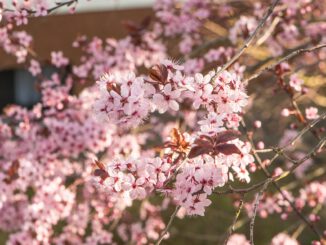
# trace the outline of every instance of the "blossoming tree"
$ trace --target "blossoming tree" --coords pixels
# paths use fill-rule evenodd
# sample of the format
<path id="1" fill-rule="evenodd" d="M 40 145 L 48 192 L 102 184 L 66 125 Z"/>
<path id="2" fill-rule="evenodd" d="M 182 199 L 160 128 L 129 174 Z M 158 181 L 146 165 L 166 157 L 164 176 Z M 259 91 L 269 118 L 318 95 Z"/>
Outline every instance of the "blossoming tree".
<path id="1" fill-rule="evenodd" d="M 71 62 L 62 51 L 54 50 L 47 56 L 55 71 L 50 77 L 44 74 L 45 64 L 33 49 L 33 37 L 24 30 L 30 18 L 54 14 L 58 8 L 68 8 L 72 14 L 79 1 L 14 0 L 9 4 L 0 0 L 0 48 L 11 55 L 35 77 L 42 100 L 30 109 L 15 105 L 6 106 L 0 119 L 0 227 L 6 244 L 156 244 L 172 242 L 180 236 L 188 234 L 193 242 L 207 240 L 229 245 L 252 244 L 326 244 L 326 227 L 325 130 L 323 126 L 326 116 L 321 103 L 318 111 L 313 99 L 325 90 L 326 25 L 325 21 L 326 3 L 322 0 L 225 1 L 211 0 L 157 0 L 153 7 L 153 19 L 145 18 L 141 23 L 125 22 L 129 34 L 121 39 L 78 36 L 72 46 L 83 51 L 78 63 Z M 191 216 L 208 218 L 209 209 L 224 213 L 225 206 L 218 203 L 226 201 L 233 206 L 232 219 L 223 224 L 222 231 L 206 236 L 172 229 L 176 220 Z M 255 233 L 257 217 L 277 223 L 275 234 L 263 238 Z M 70 93 L 73 85 L 96 80 L 94 85 L 86 87 L 79 95 Z M 321 85 L 309 88 L 308 82 L 311 77 L 324 81 Z M 276 127 L 269 131 L 263 129 L 271 119 Z"/>

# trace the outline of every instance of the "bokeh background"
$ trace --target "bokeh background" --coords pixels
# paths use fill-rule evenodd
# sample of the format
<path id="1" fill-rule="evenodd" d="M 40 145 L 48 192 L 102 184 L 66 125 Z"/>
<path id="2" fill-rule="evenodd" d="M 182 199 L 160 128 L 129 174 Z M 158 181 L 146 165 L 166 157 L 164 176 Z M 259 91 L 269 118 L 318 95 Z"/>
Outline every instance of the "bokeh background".
<path id="1" fill-rule="evenodd" d="M 121 38 L 128 34 L 122 23 L 125 20 L 140 22 L 144 17 L 153 15 L 152 8 L 153 0 L 95 0 L 89 1 L 83 0 L 78 4 L 77 13 L 72 15 L 64 11 L 46 17 L 32 18 L 24 29 L 34 37 L 34 49 L 41 59 L 47 65 L 52 50 L 62 50 L 67 57 L 74 63 L 78 63 L 80 55 L 79 50 L 72 48 L 71 44 L 78 35 Z M 237 197 L 220 196 L 212 198 L 213 204 L 207 209 L 205 217 L 187 217 L 182 220 L 177 219 L 171 229 L 172 239 L 163 242 L 163 244 L 220 244 L 234 216 L 235 210 L 233 203 Z M 255 101 L 246 117 L 250 129 L 257 118 L 263 122 L 263 129 L 255 134 L 255 141 L 263 140 L 267 146 L 274 146 L 278 144 L 284 128 L 288 127 L 290 119 L 280 117 L 280 109 L 288 104 L 287 95 L 280 93 L 274 94 L 275 84 L 275 78 L 267 75 L 252 83 L 248 88 L 249 93 Z M 40 96 L 35 88 L 35 81 L 25 68 L 17 64 L 14 57 L 9 56 L 0 50 L 0 109 L 2 110 L 6 105 L 14 103 L 30 107 L 39 101 Z M 290 217 L 290 221 L 285 223 L 276 215 L 266 220 L 257 217 L 255 234 L 257 245 L 268 244 L 269 238 L 283 230 L 294 231 L 301 222 L 295 215 Z M 321 112 L 326 109 L 326 91 L 325 68 L 324 73 L 316 75 L 312 70 L 311 74 L 304 77 L 305 84 L 310 90 L 306 98 L 315 103 Z M 314 168 L 318 178 L 326 179 L 325 171 L 326 156 L 322 155 L 315 159 Z M 246 214 L 242 214 L 237 225 L 237 231 L 249 235 L 249 220 Z M 207 27 L 207 35 L 222 34 L 226 31 L 222 23 L 216 23 Z M 305 229 L 300 238 L 306 244 L 315 237 L 309 229 Z M 312 145 L 316 140 L 311 136 L 307 134 L 299 147 L 306 148 Z M 265 59 L 267 54 L 262 50 L 249 50 L 256 58 Z M 324 209 L 320 214 L 322 220 L 326 221 L 326 212 Z M 0 244 L 5 244 L 5 234 L 1 234 L 0 239 Z M 263 175 L 256 174 L 255 181 L 263 179 Z M 293 178 L 281 184 L 287 185 L 296 179 Z M 76 86 L 73 92 L 78 93 L 82 87 Z M 251 201 L 253 196 L 248 194 L 245 201 Z M 165 217 L 167 221 L 172 210 L 168 210 Z M 47 72 L 51 74 L 53 68 L 49 65 Z M 282 158 L 274 164 L 283 164 Z M 245 12 L 246 3 L 241 3 Z M 273 191 L 271 186 L 269 191 Z M 321 123 L 326 126 L 325 122 Z"/>

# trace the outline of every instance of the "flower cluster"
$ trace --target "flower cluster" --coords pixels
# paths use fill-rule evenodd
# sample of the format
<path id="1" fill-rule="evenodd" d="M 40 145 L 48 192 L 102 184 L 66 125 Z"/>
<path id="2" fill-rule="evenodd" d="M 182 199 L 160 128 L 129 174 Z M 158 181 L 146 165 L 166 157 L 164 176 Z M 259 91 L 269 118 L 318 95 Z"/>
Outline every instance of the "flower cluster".
<path id="1" fill-rule="evenodd" d="M 188 99 L 193 101 L 193 107 L 197 109 L 204 107 L 211 112 L 208 117 L 215 117 L 216 123 L 212 124 L 209 120 L 200 122 L 206 130 L 213 127 L 211 133 L 217 132 L 223 129 L 222 122 L 226 122 L 227 126 L 234 128 L 238 127 L 240 118 L 237 115 L 247 103 L 247 97 L 244 86 L 236 75 L 225 71 L 215 78 L 215 72 L 213 71 L 204 76 L 199 73 L 192 76 L 187 76 L 182 73 L 183 67 L 176 65 L 169 61 L 166 61 L 161 64 L 152 67 L 148 77 L 136 77 L 134 73 L 120 73 L 106 74 L 98 81 L 99 93 L 99 97 L 94 106 L 98 116 L 107 120 L 112 123 L 127 127 L 136 126 L 146 118 L 149 113 L 156 110 L 162 113 L 169 111 L 178 111 L 182 100 Z"/>
<path id="2" fill-rule="evenodd" d="M 200 42 L 201 38 L 198 32 L 200 30 L 211 13 L 209 1 L 205 0 L 194 0 L 186 1 L 180 11 L 175 7 L 179 4 L 180 0 L 173 0 L 171 1 L 156 1 L 154 8 L 156 12 L 156 16 L 159 20 L 157 28 L 157 32 L 162 32 L 164 36 L 173 37 L 177 36 L 181 36 L 181 40 L 179 44 L 179 48 L 181 53 L 185 54 L 190 52 L 193 47 Z"/>
<path id="3" fill-rule="evenodd" d="M 76 48 L 80 48 L 83 52 L 84 55 L 80 58 L 80 65 L 73 65 L 73 73 L 83 81 L 90 77 L 93 79 L 98 79 L 106 72 L 134 72 L 137 68 L 142 66 L 149 67 L 157 63 L 166 58 L 166 49 L 156 33 L 147 29 L 147 24 L 140 27 L 136 33 L 132 32 L 125 38 L 118 40 L 111 38 L 105 40 L 95 37 L 90 40 L 85 36 L 78 37 L 72 45 Z"/>
<path id="4" fill-rule="evenodd" d="M 213 71 L 204 76 L 198 73 L 193 76 L 187 76 L 182 73 L 183 67 L 175 64 L 170 61 L 165 61 L 161 64 L 153 66 L 147 77 L 135 77 L 134 73 L 124 74 L 105 74 L 98 83 L 100 95 L 94 105 L 98 117 L 103 117 L 110 123 L 125 127 L 134 127 L 152 112 L 156 110 L 160 113 L 178 111 L 182 105 L 183 101 L 192 101 L 192 105 L 196 109 L 202 108 L 208 111 L 207 117 L 197 122 L 200 126 L 199 130 L 192 135 L 194 142 L 190 151 L 191 137 L 187 140 L 175 132 L 172 141 L 167 146 L 170 150 L 165 153 L 171 154 L 175 151 L 181 153 L 189 153 L 188 157 L 193 159 L 186 160 L 176 174 L 175 187 L 171 190 L 160 190 L 171 194 L 176 203 L 185 208 L 188 214 L 196 214 L 203 215 L 206 206 L 211 203 L 206 196 L 211 195 L 214 188 L 224 186 L 229 180 L 234 180 L 233 172 L 238 180 L 250 182 L 249 172 L 245 168 L 255 160 L 250 154 L 250 146 L 238 139 L 238 132 L 227 131 L 227 127 L 236 129 L 239 125 L 240 118 L 239 114 L 248 101 L 244 86 L 236 75 L 227 72 L 223 72 L 215 78 L 215 72 Z M 169 175 L 166 171 L 172 171 L 165 162 L 162 166 L 162 161 L 166 162 L 171 157 L 167 154 L 165 158 L 154 161 L 146 159 L 114 161 L 97 170 L 97 179 L 109 192 L 128 192 L 132 199 L 142 199 L 146 197 L 148 192 L 163 186 Z M 158 178 L 151 169 L 162 172 Z M 200 138 L 208 141 L 201 143 Z M 173 154 L 171 160 L 175 161 Z M 128 170 L 127 175 L 123 172 Z M 174 170 L 177 166 L 172 166 Z"/>
<path id="5" fill-rule="evenodd" d="M 122 161 L 116 160 L 111 162 L 105 166 L 99 162 L 97 164 L 99 168 L 96 169 L 94 173 L 96 179 L 104 188 L 107 193 L 122 193 L 123 196 L 132 200 L 137 199 L 141 200 L 146 198 L 150 192 L 163 186 L 163 185 L 169 176 L 171 171 L 171 165 L 167 162 L 159 158 L 146 158 L 148 159 L 135 160 L 131 159 Z"/>

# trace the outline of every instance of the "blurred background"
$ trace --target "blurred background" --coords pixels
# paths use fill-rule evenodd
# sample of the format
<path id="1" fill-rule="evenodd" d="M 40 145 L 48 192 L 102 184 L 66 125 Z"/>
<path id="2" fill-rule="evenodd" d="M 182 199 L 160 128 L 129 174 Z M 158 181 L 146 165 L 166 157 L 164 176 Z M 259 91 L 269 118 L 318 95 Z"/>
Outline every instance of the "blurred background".
<path id="1" fill-rule="evenodd" d="M 152 8 L 153 0 L 83 0 L 78 3 L 76 13 L 72 15 L 63 8 L 54 15 L 50 15 L 45 17 L 31 18 L 28 25 L 23 28 L 34 37 L 33 48 L 45 65 L 50 58 L 51 51 L 62 50 L 65 56 L 69 58 L 72 64 L 78 63 L 81 54 L 79 49 L 74 49 L 71 45 L 78 35 L 95 36 L 102 38 L 113 37 L 118 39 L 126 36 L 127 31 L 121 23 L 126 20 L 140 22 L 144 17 L 153 15 Z M 215 204 L 210 206 L 205 217 L 188 217 L 183 220 L 176 220 L 171 230 L 172 239 L 162 244 L 214 244 L 220 241 L 226 229 L 232 222 L 235 211 L 233 204 L 234 199 L 227 197 L 213 197 L 211 201 Z M 283 129 L 287 127 L 290 121 L 288 118 L 280 117 L 280 108 L 288 104 L 286 95 L 278 94 L 277 100 L 273 91 L 273 78 L 269 76 L 264 76 L 248 87 L 249 93 L 256 102 L 251 108 L 251 112 L 246 119 L 250 128 L 257 117 L 263 122 L 264 129 L 256 134 L 257 141 L 262 140 L 265 135 L 270 136 L 264 138 L 266 146 L 277 145 L 279 140 L 282 136 Z M 40 96 L 35 88 L 35 78 L 23 67 L 16 63 L 16 59 L 0 50 L 0 111 L 8 104 L 17 104 L 30 107 L 39 101 Z M 268 223 L 263 219 L 257 219 L 256 224 L 257 231 L 255 233 L 257 244 L 268 244 L 268 239 L 281 230 L 296 228 L 301 223 L 294 215 L 293 220 L 293 227 L 288 227 L 288 223 L 282 222 L 278 216 L 268 218 Z M 326 84 L 324 75 L 305 77 L 305 85 L 315 91 L 322 87 L 318 105 L 321 112 L 325 111 L 326 101 Z M 241 220 L 238 224 L 237 231 L 249 235 L 249 220 L 245 215 L 241 215 Z M 315 159 L 315 169 L 325 166 L 325 156 L 320 156 Z M 313 234 L 307 229 L 302 240 L 308 241 L 313 238 Z M 314 139 L 308 135 L 303 144 L 309 146 Z M 53 66 L 49 66 L 44 71 L 50 75 L 53 71 Z M 255 182 L 265 177 L 258 174 Z M 325 209 L 321 214 L 322 218 L 326 220 Z M 311 99 L 317 99 L 317 95 L 312 92 Z M 254 197 L 248 195 L 246 202 Z M 323 179 L 326 179 L 323 171 Z M 281 164 L 281 161 L 276 163 Z"/>

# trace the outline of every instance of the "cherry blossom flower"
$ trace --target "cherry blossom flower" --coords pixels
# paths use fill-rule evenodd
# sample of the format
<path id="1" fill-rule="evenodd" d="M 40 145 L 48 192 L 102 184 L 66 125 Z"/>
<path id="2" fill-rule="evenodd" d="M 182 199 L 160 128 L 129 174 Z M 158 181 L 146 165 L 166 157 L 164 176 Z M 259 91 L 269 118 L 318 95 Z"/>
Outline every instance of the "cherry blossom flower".
<path id="1" fill-rule="evenodd" d="M 240 234 L 234 233 L 236 234 L 232 234 L 229 239 L 227 243 L 227 245 L 249 245 L 250 243 L 245 236 L 246 235 Z"/>
<path id="2" fill-rule="evenodd" d="M 59 68 L 63 66 L 66 66 L 68 64 L 69 60 L 65 57 L 63 56 L 63 52 L 61 51 L 57 51 L 59 52 L 51 52 L 51 63 L 55 66 Z"/>
<path id="3" fill-rule="evenodd" d="M 319 118 L 318 111 L 319 110 L 315 107 L 310 107 L 305 109 L 306 118 L 309 120 L 314 120 L 318 118 Z"/>
<path id="4" fill-rule="evenodd" d="M 30 63 L 30 65 L 29 70 L 32 75 L 35 76 L 41 73 L 41 68 L 39 62 L 36 62 L 38 61 L 32 59 Z"/>
<path id="5" fill-rule="evenodd" d="M 164 85 L 163 92 L 161 93 L 154 94 L 153 98 L 153 102 L 156 106 L 157 107 L 159 112 L 162 113 L 166 112 L 169 108 L 175 111 L 178 111 L 179 109 L 179 105 L 177 101 L 180 95 L 180 91 L 178 89 L 176 90 L 172 90 L 172 88 L 171 84 Z"/>
<path id="6" fill-rule="evenodd" d="M 17 25 L 19 26 L 22 25 L 26 25 L 28 22 L 28 14 L 27 10 L 23 9 L 24 10 L 18 11 L 15 13 L 15 18 L 14 16 Z"/>
<path id="7" fill-rule="evenodd" d="M 299 92 L 302 90 L 302 86 L 304 83 L 304 81 L 298 78 L 299 77 L 295 74 L 291 75 L 290 78 L 289 85 L 295 90 Z"/>
<path id="8" fill-rule="evenodd" d="M 209 112 L 206 119 L 204 120 L 199 121 L 198 124 L 201 125 L 200 128 L 203 133 L 211 134 L 211 135 L 221 131 L 223 130 L 224 121 L 223 121 L 225 117 L 224 115 L 219 115 L 214 112 Z"/>

